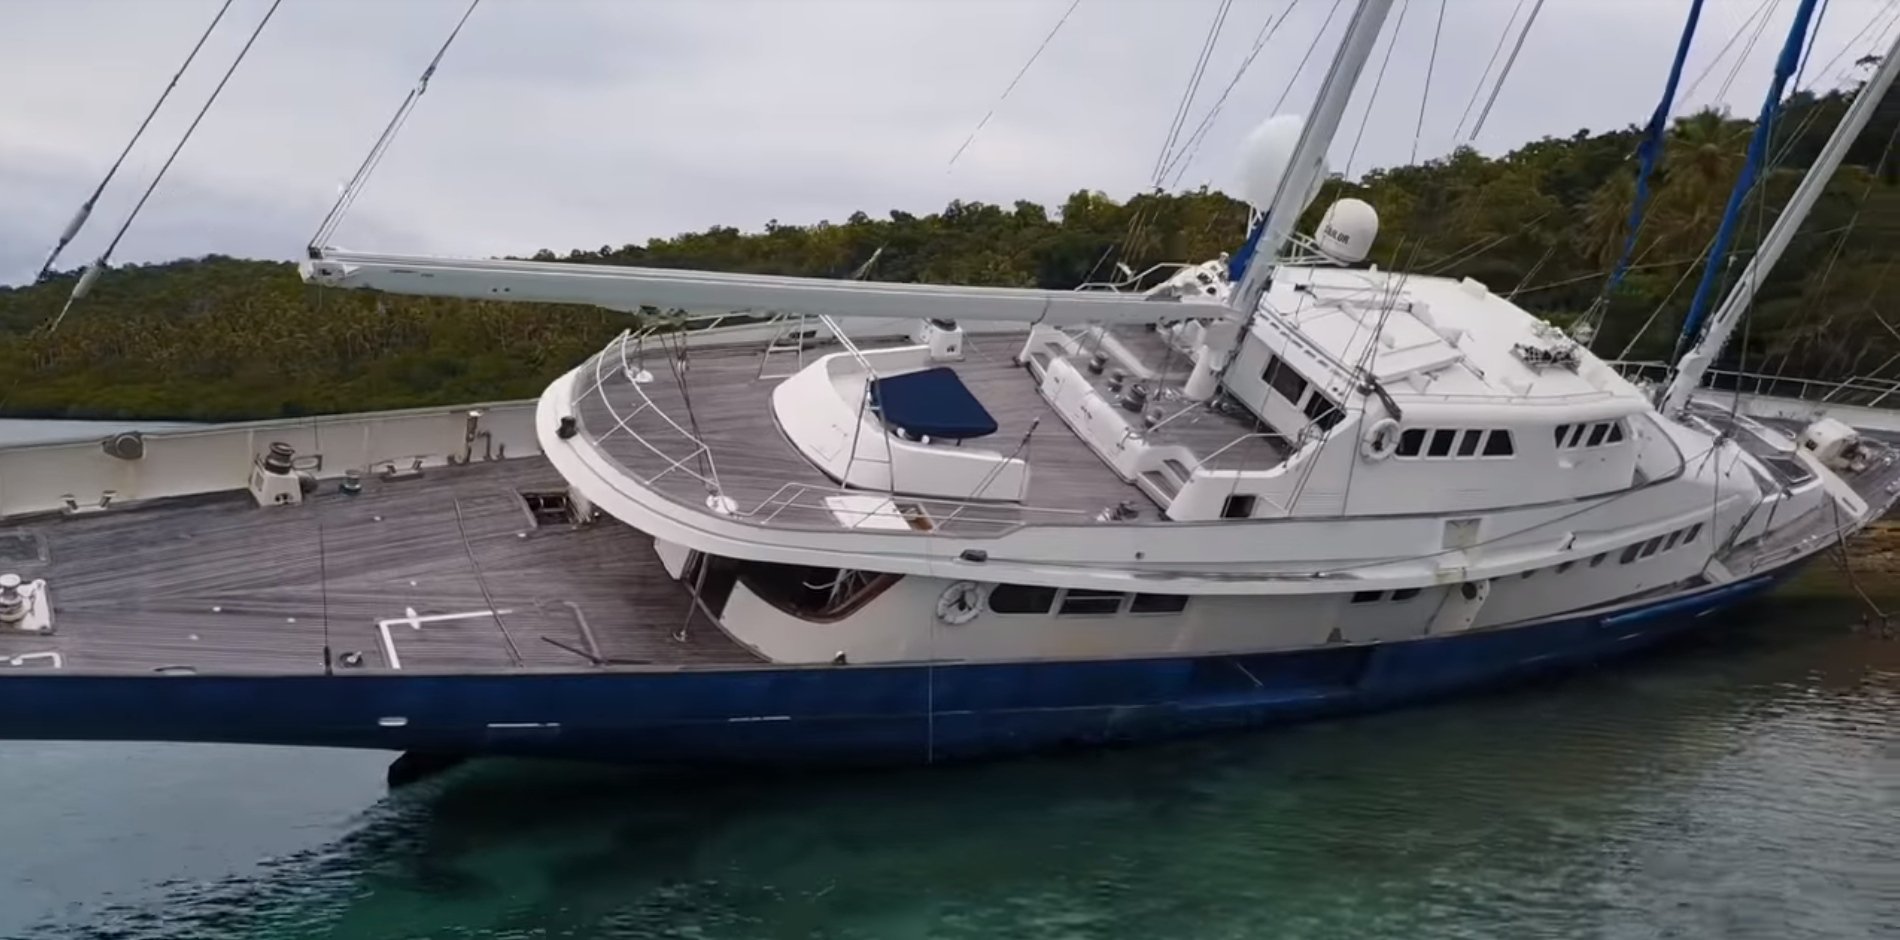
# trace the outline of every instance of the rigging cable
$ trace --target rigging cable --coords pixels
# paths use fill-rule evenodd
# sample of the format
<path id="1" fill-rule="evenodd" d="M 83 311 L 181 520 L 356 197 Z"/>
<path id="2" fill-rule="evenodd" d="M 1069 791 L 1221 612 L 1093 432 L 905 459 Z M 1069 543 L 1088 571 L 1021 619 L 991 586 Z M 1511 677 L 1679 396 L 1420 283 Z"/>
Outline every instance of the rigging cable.
<path id="1" fill-rule="evenodd" d="M 1173 172 L 1173 178 L 1168 184 L 1171 188 L 1179 185 L 1229 96 L 1252 66 L 1266 45 L 1291 16 L 1302 0 L 1291 0 L 1285 12 L 1276 20 L 1270 13 L 1255 37 L 1239 67 L 1192 132 L 1164 173 Z"/>
<path id="2" fill-rule="evenodd" d="M 1739 73 L 1747 63 L 1749 57 L 1770 23 L 1782 0 L 1775 0 L 1768 13 L 1758 24 L 1754 33 L 1742 49 L 1720 87 L 1713 97 L 1712 104 L 1719 105 L 1726 97 Z"/>
<path id="3" fill-rule="evenodd" d="M 1793 23 L 1772 77 L 1741 173 L 1732 191 L 1699 285 L 1686 315 L 1675 358 L 1680 359 L 1699 339 L 1709 296 L 1723 269 L 1729 243 L 1744 202 L 1753 189 L 1783 91 L 1796 66 L 1816 0 L 1799 0 Z"/>
<path id="4" fill-rule="evenodd" d="M 1509 37 L 1511 29 L 1524 5 L 1525 0 L 1519 0 L 1501 32 L 1499 39 L 1490 58 L 1456 127 L 1453 136 L 1454 141 L 1461 136 L 1465 125 L 1477 103 L 1491 70 Z"/>
<path id="5" fill-rule="evenodd" d="M 1698 27 L 1704 0 L 1692 0 L 1661 99 L 1651 117 L 1638 148 L 1639 165 L 1631 208 L 1626 223 L 1627 232 L 1622 250 L 1591 308 L 1582 319 L 1595 330 L 1596 322 L 1606 316 L 1609 299 L 1626 275 L 1636 245 L 1646 220 L 1645 214 L 1650 198 L 1650 181 L 1667 139 L 1668 126 L 1681 76 Z"/>
<path id="6" fill-rule="evenodd" d="M 1433 35 L 1430 57 L 1422 91 L 1409 162 L 1416 164 L 1420 141 L 1435 68 L 1445 14 L 1449 0 L 1440 0 L 1439 10 Z"/>
<path id="7" fill-rule="evenodd" d="M 1781 0 L 1762 0 L 1755 10 L 1745 19 L 1712 59 L 1689 85 L 1682 95 L 1684 101 L 1690 100 L 1701 84 L 1726 57 L 1734 45 L 1749 28 L 1773 5 L 1778 5 Z"/>
<path id="8" fill-rule="evenodd" d="M 193 119 L 103 252 L 84 272 L 64 305 L 46 329 L 48 336 L 55 332 L 76 301 L 83 298 L 108 264 L 112 254 L 144 206 L 227 84 L 283 1 L 274 0 Z"/>
<path id="9" fill-rule="evenodd" d="M 232 4 L 233 0 L 224 0 L 222 5 L 198 39 L 124 147 L 91 194 L 83 203 L 60 236 L 35 278 L 36 283 L 47 278 L 61 253 L 86 223 L 98 200 L 129 154 L 137 143 Z"/>
<path id="10" fill-rule="evenodd" d="M 481 0 L 471 0 L 447 38 L 423 71 L 417 83 L 406 95 L 388 124 L 320 224 L 308 245 L 309 256 L 318 257 L 318 250 L 332 236 L 412 112 L 417 101 L 426 92 L 429 82 L 442 60 Z"/>
<path id="11" fill-rule="evenodd" d="M 1369 99 L 1343 171 L 1343 176 L 1349 178 L 1351 169 L 1382 87 L 1383 81 L 1401 33 L 1405 16 L 1409 9 L 1409 0 L 1401 0 L 1398 14 L 1387 49 L 1370 94 Z"/>
<path id="12" fill-rule="evenodd" d="M 948 161 L 946 172 L 951 168 L 992 118 L 997 110 L 1043 53 L 1079 5 L 1082 0 L 1073 0 L 1053 27 L 1019 70 L 996 100 Z"/>
<path id="13" fill-rule="evenodd" d="M 1545 1 L 1536 0 L 1521 30 L 1509 56 L 1500 71 L 1491 93 L 1486 103 L 1473 127 L 1468 141 L 1475 141 L 1485 123 L 1513 68 Z"/>
<path id="14" fill-rule="evenodd" d="M 1151 174 L 1152 183 L 1159 189 L 1164 179 L 1167 167 L 1172 164 L 1177 142 L 1203 78 L 1227 16 L 1234 0 L 1220 0 L 1189 79 L 1175 113 Z"/>

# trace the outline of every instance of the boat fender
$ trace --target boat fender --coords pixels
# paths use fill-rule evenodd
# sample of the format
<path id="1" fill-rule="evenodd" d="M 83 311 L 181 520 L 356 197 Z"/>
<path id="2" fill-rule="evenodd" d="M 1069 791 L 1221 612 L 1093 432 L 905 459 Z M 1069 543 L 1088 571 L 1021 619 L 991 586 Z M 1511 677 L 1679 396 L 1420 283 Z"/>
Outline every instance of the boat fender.
<path id="1" fill-rule="evenodd" d="M 1377 462 L 1391 457 L 1396 450 L 1400 437 L 1399 422 L 1387 416 L 1374 423 L 1368 430 L 1362 441 L 1361 452 L 1365 460 Z"/>

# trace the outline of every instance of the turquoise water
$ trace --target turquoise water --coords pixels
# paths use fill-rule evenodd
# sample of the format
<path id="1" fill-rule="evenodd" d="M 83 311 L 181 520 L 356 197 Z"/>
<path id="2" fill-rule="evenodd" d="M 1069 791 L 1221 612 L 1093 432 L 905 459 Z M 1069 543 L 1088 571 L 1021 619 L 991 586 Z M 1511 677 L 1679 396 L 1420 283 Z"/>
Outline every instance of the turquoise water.
<path id="1" fill-rule="evenodd" d="M 382 755 L 197 746 L 0 744 L 0 790 L 10 797 L 0 830 L 0 935 L 42 937 L 692 937 L 978 938 L 1329 937 L 1874 937 L 1900 933 L 1900 642 L 1852 634 L 1853 607 L 1826 597 L 1772 600 L 1713 640 L 1646 661 L 1536 688 L 1402 713 L 1171 746 L 936 771 L 809 777 L 684 778 L 578 766 L 488 762 L 389 796 L 380 786 Z"/>

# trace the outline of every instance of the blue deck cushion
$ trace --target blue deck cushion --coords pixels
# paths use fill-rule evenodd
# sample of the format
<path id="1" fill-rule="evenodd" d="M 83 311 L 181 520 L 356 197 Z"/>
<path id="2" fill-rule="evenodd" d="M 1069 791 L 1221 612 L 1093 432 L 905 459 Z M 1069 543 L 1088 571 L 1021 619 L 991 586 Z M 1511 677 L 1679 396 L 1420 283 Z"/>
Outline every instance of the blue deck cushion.
<path id="1" fill-rule="evenodd" d="M 913 436 L 959 440 L 983 437 L 997 432 L 998 424 L 950 367 L 936 367 L 931 369 L 873 380 L 870 389 L 872 407 L 880 413 L 884 422 Z"/>

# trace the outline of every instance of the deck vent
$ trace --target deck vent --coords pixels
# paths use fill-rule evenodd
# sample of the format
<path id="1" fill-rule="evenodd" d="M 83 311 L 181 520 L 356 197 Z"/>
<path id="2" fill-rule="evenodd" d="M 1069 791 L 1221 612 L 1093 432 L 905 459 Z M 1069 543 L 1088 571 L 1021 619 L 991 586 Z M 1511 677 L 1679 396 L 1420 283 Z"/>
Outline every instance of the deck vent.
<path id="1" fill-rule="evenodd" d="M 573 524 L 576 520 L 576 515 L 570 495 L 565 491 L 522 491 L 520 495 L 536 526 L 561 525 Z"/>

